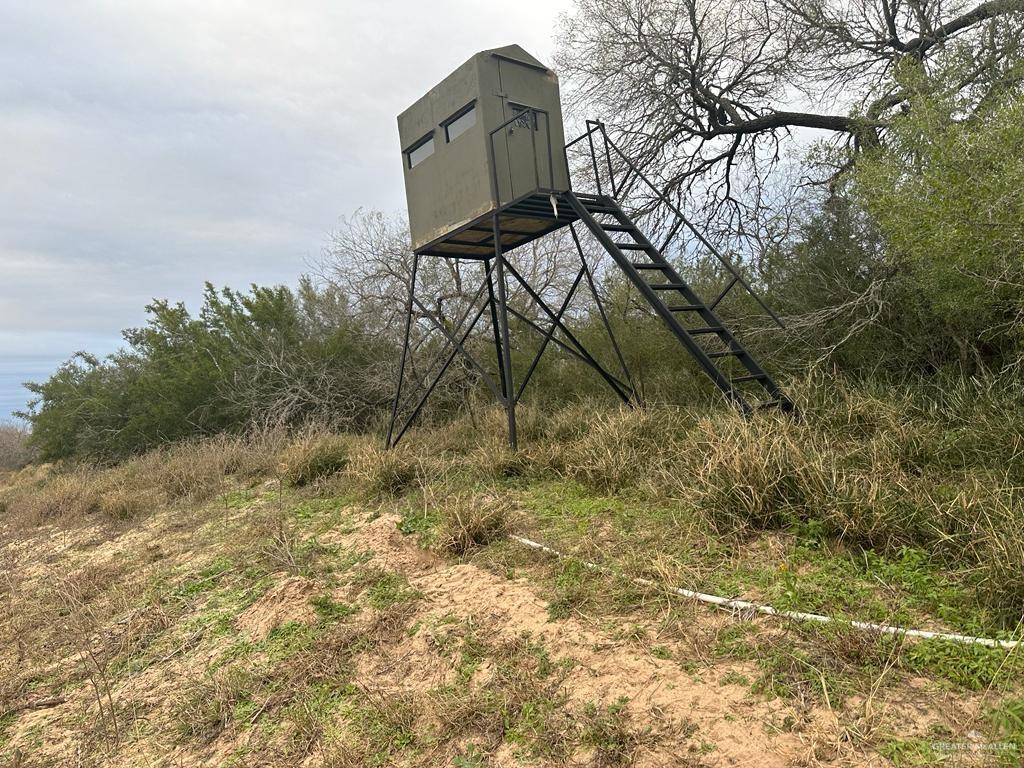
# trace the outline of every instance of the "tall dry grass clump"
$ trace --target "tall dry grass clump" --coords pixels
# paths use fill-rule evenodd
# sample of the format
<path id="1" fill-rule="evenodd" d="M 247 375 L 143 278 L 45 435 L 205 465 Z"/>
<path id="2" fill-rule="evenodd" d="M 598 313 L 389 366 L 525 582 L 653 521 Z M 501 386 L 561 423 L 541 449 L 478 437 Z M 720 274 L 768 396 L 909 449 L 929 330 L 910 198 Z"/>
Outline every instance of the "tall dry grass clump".
<path id="1" fill-rule="evenodd" d="M 504 538 L 512 528 L 512 505 L 509 499 L 497 492 L 481 493 L 463 493 L 445 495 L 442 504 L 438 505 L 440 517 L 434 547 L 444 552 L 458 556 L 465 555 L 473 550 Z"/>
<path id="2" fill-rule="evenodd" d="M 371 498 L 393 498 L 401 495 L 414 487 L 422 487 L 425 476 L 441 474 L 441 469 L 436 461 L 431 467 L 423 456 L 418 456 L 412 446 L 401 446 L 387 451 L 377 439 L 367 438 L 357 442 L 352 451 L 347 472 L 364 494 Z"/>
<path id="3" fill-rule="evenodd" d="M 349 436 L 333 434 L 322 429 L 313 429 L 301 434 L 290 443 L 283 453 L 282 460 L 282 480 L 288 485 L 295 487 L 311 485 L 328 479 L 344 471 L 348 466 L 351 447 Z"/>
<path id="4" fill-rule="evenodd" d="M 626 489 L 644 489 L 655 492 L 651 482 L 653 475 L 661 473 L 674 448 L 677 434 L 687 422 L 686 417 L 675 409 L 629 408 L 622 407 L 614 410 L 575 412 L 582 426 L 573 433 L 562 432 L 568 440 L 550 455 L 552 470 L 603 492 L 613 492 Z"/>

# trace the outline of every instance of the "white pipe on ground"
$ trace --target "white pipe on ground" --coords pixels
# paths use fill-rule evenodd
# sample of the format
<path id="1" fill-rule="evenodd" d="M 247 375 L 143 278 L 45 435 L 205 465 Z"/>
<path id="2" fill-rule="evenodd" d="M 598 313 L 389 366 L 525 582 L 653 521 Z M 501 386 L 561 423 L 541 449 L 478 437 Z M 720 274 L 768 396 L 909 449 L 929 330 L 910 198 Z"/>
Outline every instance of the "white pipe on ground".
<path id="1" fill-rule="evenodd" d="M 701 602 L 736 611 L 752 612 L 800 621 L 842 624 L 856 629 L 919 639 L 940 639 L 965 644 L 971 644 L 1012 650 L 1022 643 L 1018 640 L 1003 640 L 950 633 L 906 628 L 892 625 L 841 619 L 819 614 L 775 609 L 768 605 L 723 597 L 681 588 L 669 587 L 671 593 Z M 510 534 L 508 538 L 516 543 L 561 559 L 568 557 L 556 550 L 530 539 Z M 641 577 L 628 577 L 634 583 L 648 587 L 662 587 L 655 582 Z M 589 569 L 605 571 L 610 570 L 596 564 L 581 560 L 582 565 Z"/>

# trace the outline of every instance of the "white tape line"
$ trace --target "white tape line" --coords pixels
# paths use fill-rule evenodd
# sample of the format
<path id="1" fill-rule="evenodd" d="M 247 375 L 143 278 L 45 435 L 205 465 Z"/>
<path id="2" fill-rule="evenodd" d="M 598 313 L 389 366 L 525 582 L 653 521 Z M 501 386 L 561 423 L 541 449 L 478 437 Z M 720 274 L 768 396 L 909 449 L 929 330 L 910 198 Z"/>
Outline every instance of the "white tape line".
<path id="1" fill-rule="evenodd" d="M 973 644 L 1010 650 L 1015 648 L 1022 642 L 1018 640 L 1003 640 L 950 633 L 906 628 L 892 625 L 841 619 L 819 614 L 782 610 L 763 604 L 723 597 L 681 588 L 669 587 L 669 591 L 677 595 L 730 610 L 752 612 L 796 620 L 823 623 L 836 623 L 862 630 L 905 637 L 928 639 L 940 639 L 965 644 Z M 568 556 L 552 548 L 524 537 L 509 535 L 509 539 L 526 547 L 563 559 Z M 648 587 L 664 588 L 654 581 L 638 577 L 628 577 L 634 583 Z M 605 571 L 610 570 L 596 564 L 581 560 L 582 565 L 589 569 Z"/>

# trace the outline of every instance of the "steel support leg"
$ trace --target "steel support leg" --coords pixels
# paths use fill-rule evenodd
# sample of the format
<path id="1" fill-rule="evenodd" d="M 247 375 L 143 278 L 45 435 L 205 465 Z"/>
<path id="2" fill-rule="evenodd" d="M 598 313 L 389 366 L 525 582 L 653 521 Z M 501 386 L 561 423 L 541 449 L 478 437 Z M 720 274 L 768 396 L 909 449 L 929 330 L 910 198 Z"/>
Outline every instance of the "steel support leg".
<path id="1" fill-rule="evenodd" d="M 493 223 L 495 258 L 495 277 L 497 282 L 498 318 L 500 329 L 500 352 L 505 390 L 505 403 L 508 421 L 509 444 L 513 450 L 517 448 L 517 439 L 514 388 L 512 374 L 507 305 L 507 296 L 504 272 L 504 257 L 502 251 L 499 216 L 496 212 L 493 216 Z"/>
<path id="2" fill-rule="evenodd" d="M 489 305 L 491 316 L 491 323 L 496 355 L 496 362 L 500 383 L 500 396 L 503 401 L 509 396 L 509 388 L 506 381 L 502 351 L 502 345 L 501 334 L 491 263 L 489 259 L 484 262 L 485 276 L 489 297 Z"/>
<path id="3" fill-rule="evenodd" d="M 409 348 L 409 344 L 413 314 L 413 304 L 415 292 L 415 286 L 419 263 L 419 254 L 414 254 L 414 258 L 410 282 L 408 299 L 406 305 L 406 319 L 403 344 L 398 372 L 394 399 L 390 415 L 386 439 L 386 448 L 393 448 L 392 438 L 400 400 L 406 362 Z"/>

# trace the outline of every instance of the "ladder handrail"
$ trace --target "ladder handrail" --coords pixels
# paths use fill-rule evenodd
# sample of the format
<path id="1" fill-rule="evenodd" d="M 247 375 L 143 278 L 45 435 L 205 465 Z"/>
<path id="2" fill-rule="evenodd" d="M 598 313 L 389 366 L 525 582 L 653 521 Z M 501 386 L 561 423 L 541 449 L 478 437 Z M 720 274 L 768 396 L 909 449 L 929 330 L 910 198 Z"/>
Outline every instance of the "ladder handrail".
<path id="1" fill-rule="evenodd" d="M 750 353 L 715 312 L 715 307 L 733 285 L 728 286 L 710 305 L 699 296 L 615 200 L 603 195 L 596 196 L 588 195 L 585 201 L 571 191 L 562 194 L 585 227 L 589 230 L 672 333 L 723 393 L 746 414 L 754 409 L 736 385 L 751 381 L 755 382 L 774 399 L 769 402 L 787 412 L 793 411 L 793 404 L 770 375 Z M 732 378 L 712 359 L 726 355 L 734 358 L 746 370 L 745 374 Z M 694 337 L 703 334 L 713 334 L 726 348 L 727 352 L 715 352 L 701 346 Z M 696 312 L 705 326 L 694 328 L 683 324 L 675 315 L 678 311 Z M 677 294 L 688 303 L 682 308 L 669 305 L 659 293 L 670 291 Z M 649 283 L 639 270 L 656 268 L 666 282 Z M 636 263 L 623 250 L 642 250 L 651 262 Z M 634 242 L 624 243 L 616 241 L 611 235 L 611 231 L 628 231 Z M 596 220 L 594 212 L 615 218 L 616 225 Z"/>
<path id="2" fill-rule="evenodd" d="M 677 222 L 681 222 L 725 267 L 734 279 L 729 288 L 738 283 L 745 289 L 780 328 L 786 328 L 785 324 L 771 308 L 766 304 L 740 272 L 689 220 L 686 216 L 636 165 L 608 135 L 605 125 L 602 121 L 588 119 L 586 132 L 565 145 L 567 149 L 583 139 L 592 137 L 594 132 L 600 132 L 605 145 L 609 175 L 613 191 L 613 197 L 617 195 L 619 189 L 616 184 L 609 149 L 613 150 L 624 162 L 629 170 L 653 192 L 656 198 L 677 216 Z M 597 176 L 597 160 L 591 139 L 592 165 Z M 600 176 L 596 180 L 600 190 Z"/>

